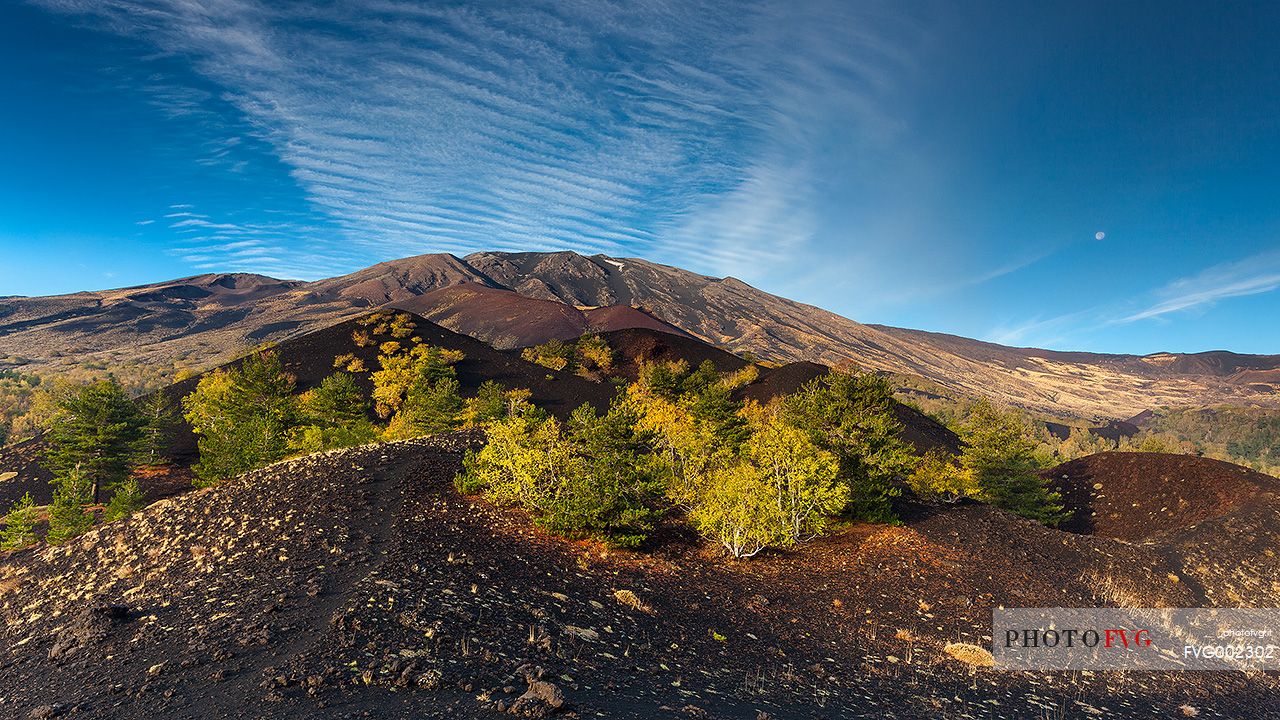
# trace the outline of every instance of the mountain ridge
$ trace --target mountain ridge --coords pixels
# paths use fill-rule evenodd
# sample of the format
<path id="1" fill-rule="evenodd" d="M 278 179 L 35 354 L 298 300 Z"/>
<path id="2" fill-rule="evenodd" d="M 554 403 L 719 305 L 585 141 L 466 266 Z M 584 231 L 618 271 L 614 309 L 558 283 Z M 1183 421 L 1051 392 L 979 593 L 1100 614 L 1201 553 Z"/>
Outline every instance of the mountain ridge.
<path id="1" fill-rule="evenodd" d="M 1115 355 L 1008 347 L 942 333 L 860 323 L 823 309 L 764 292 L 734 278 L 717 278 L 645 260 L 572 253 L 509 253 L 485 251 L 468 255 L 428 254 L 379 263 L 346 275 L 310 282 L 283 280 L 245 273 L 208 274 L 129 288 L 44 297 L 0 298 L 0 359 L 7 365 L 54 371 L 76 360 L 111 364 L 124 361 L 201 367 L 223 362 L 257 343 L 287 339 L 355 316 L 373 307 L 407 305 L 433 321 L 454 317 L 453 330 L 492 341 L 503 329 L 486 328 L 494 301 L 520 308 L 524 299 L 562 303 L 569 323 L 549 334 L 515 333 L 506 345 L 531 344 L 573 331 L 573 312 L 588 308 L 632 308 L 658 322 L 729 351 L 779 363 L 804 361 L 921 376 L 961 395 L 987 395 L 1005 403 L 1060 416 L 1126 418 L 1153 407 L 1219 404 L 1280 406 L 1280 356 L 1249 356 L 1218 351 L 1202 354 Z M 424 297 L 456 285 L 483 288 L 486 301 L 465 298 L 423 309 Z"/>

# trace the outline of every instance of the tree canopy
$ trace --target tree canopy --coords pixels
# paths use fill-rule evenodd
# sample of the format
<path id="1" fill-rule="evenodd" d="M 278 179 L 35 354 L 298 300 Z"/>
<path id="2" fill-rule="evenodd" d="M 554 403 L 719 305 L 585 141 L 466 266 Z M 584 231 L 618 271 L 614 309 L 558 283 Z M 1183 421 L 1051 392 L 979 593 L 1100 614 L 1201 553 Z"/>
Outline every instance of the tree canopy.
<path id="1" fill-rule="evenodd" d="M 285 457 L 289 448 L 289 432 L 296 422 L 297 406 L 293 393 L 296 380 L 285 372 L 278 356 L 274 351 L 266 350 L 249 355 L 238 367 L 216 370 L 203 377 L 196 389 L 183 400 L 185 416 L 198 437 L 200 459 L 195 468 L 197 475 L 206 482 L 227 478 Z"/>
<path id="2" fill-rule="evenodd" d="M 127 479 L 142 447 L 147 422 L 131 399 L 117 383 L 109 379 L 92 383 L 67 394 L 59 402 L 48 434 L 49 448 L 45 457 L 46 463 L 59 483 L 69 476 L 73 470 L 89 485 L 89 501 L 98 502 L 104 490 L 110 490 Z"/>

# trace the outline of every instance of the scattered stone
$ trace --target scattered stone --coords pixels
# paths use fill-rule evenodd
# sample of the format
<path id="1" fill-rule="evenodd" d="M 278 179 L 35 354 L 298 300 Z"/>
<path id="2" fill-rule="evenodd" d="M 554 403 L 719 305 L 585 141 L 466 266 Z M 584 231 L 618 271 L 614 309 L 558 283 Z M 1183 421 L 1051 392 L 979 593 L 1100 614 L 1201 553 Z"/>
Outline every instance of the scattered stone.
<path id="1" fill-rule="evenodd" d="M 549 710 L 559 710 L 565 703 L 565 698 L 559 687 L 552 683 L 540 680 L 535 680 L 529 684 L 529 689 L 514 702 L 507 711 L 510 713 L 537 716 L 544 714 Z"/>
<path id="2" fill-rule="evenodd" d="M 527 663 L 518 667 L 515 672 L 516 677 L 522 678 L 527 683 L 531 684 L 536 680 L 540 679 L 545 676 L 546 670 L 542 667 L 531 663 Z"/>
<path id="3" fill-rule="evenodd" d="M 569 635 L 585 641 L 594 642 L 599 641 L 599 634 L 594 630 L 587 628 L 583 628 L 571 625 L 566 625 L 563 629 L 565 633 Z"/>
<path id="4" fill-rule="evenodd" d="M 58 704 L 50 704 L 37 707 L 31 710 L 28 715 L 29 720 L 46 720 L 61 716 L 65 710 L 65 706 Z"/>
<path id="5" fill-rule="evenodd" d="M 439 670 L 431 669 L 421 674 L 417 677 L 416 684 L 419 690 L 434 691 L 440 688 L 443 676 Z"/>
<path id="6" fill-rule="evenodd" d="M 129 620 L 129 607 L 118 604 L 109 604 L 85 607 L 55 640 L 49 651 L 49 659 L 59 660 L 73 655 L 82 647 L 100 642 L 106 638 L 113 629 Z"/>

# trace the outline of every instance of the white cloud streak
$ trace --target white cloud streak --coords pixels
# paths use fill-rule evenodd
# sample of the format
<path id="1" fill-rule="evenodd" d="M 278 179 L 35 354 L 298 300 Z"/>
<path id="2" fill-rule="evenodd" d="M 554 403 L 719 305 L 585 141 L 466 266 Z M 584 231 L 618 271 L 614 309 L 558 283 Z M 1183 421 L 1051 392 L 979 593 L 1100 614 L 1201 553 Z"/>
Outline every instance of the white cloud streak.
<path id="1" fill-rule="evenodd" d="M 880 5 L 833 2 L 563 2 L 436 4 L 375 0 L 356 5 L 232 0 L 36 0 L 43 7 L 83 18 L 91 25 L 154 44 L 166 58 L 186 59 L 195 72 L 224 91 L 216 101 L 230 104 L 285 165 L 307 202 L 332 229 L 292 238 L 339 264 L 356 256 L 371 260 L 428 251 L 562 249 L 653 257 L 711 271 L 760 276 L 764 266 L 802 251 L 817 230 L 821 188 L 814 166 L 833 132 L 875 141 L 897 130 L 881 99 L 907 61 L 898 41 L 906 30 Z M 288 238 L 304 228 L 255 224 L 174 212 L 173 233 L 201 232 L 201 261 L 246 260 L 245 249 L 218 244 L 257 231 L 285 256 Z M 150 91 L 169 116 L 200 121 L 210 93 L 178 86 L 167 76 Z M 231 163 L 241 137 L 208 143 L 194 163 Z"/>
<path id="2" fill-rule="evenodd" d="M 1018 323 L 996 326 L 983 336 L 993 342 L 1009 345 L 1031 344 L 1038 347 L 1054 346 L 1098 327 L 1119 326 L 1146 320 L 1168 322 L 1170 315 L 1206 309 L 1223 300 L 1267 293 L 1280 290 L 1280 251 L 1269 251 L 1238 260 L 1215 265 L 1193 275 L 1175 280 L 1147 294 L 1142 302 L 1124 305 L 1115 303 L 1093 306 L 1060 315 L 1047 317 L 1039 315 Z"/>
<path id="3" fill-rule="evenodd" d="M 1160 318 L 1173 313 L 1209 307 L 1224 299 L 1268 293 L 1280 289 L 1280 250 L 1260 254 L 1240 260 L 1216 265 L 1194 275 L 1176 280 L 1155 292 L 1153 302 L 1141 310 L 1122 317 L 1118 322 L 1127 323 Z"/>

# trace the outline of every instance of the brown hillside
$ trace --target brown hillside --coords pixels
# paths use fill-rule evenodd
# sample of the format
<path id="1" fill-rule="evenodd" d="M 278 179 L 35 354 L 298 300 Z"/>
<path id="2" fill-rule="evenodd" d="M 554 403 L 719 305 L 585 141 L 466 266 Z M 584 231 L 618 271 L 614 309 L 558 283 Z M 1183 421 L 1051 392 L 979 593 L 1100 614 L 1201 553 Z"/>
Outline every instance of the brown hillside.
<path id="1" fill-rule="evenodd" d="M 750 364 L 744 359 L 692 337 L 646 328 L 629 328 L 602 332 L 601 337 L 607 341 L 615 356 L 616 373 L 630 380 L 637 378 L 641 363 L 656 363 L 684 361 L 694 368 L 709 360 L 719 372 L 725 373 L 735 371 Z"/>
<path id="2" fill-rule="evenodd" d="M 394 306 L 425 317 L 445 327 L 480 340 L 498 349 L 513 349 L 539 344 L 552 339 L 568 340 L 576 338 L 588 331 L 603 332 L 632 328 L 643 328 L 685 336 L 682 331 L 649 315 L 641 310 L 627 306 L 614 306 L 582 309 L 559 301 L 525 297 L 512 291 L 474 283 L 463 283 L 444 287 L 394 302 Z"/>
<path id="3" fill-rule="evenodd" d="M 163 718 L 477 718 L 552 714 L 547 697 L 568 717 L 655 718 L 983 717 L 996 719 L 1089 716 L 1132 718 L 1185 716 L 1184 704 L 1204 718 L 1260 717 L 1279 688 L 1271 675 L 1190 673 L 1179 676 L 976 672 L 947 658 L 941 648 L 958 640 L 986 646 L 993 606 L 1089 606 L 1115 577 L 1136 584 L 1142 602 L 1187 607 L 1203 600 L 1191 586 L 1169 579 L 1181 566 L 1156 550 L 1102 538 L 1058 532 L 976 505 L 914 518 L 902 527 L 855 525 L 794 551 L 734 563 L 678 534 L 646 553 L 613 552 L 544 536 L 521 513 L 458 496 L 451 483 L 469 438 L 454 436 L 327 453 L 278 464 L 214 488 L 158 504 L 127 520 L 103 526 L 61 548 L 38 548 L 0 557 L 0 714 L 6 717 Z"/>
<path id="4" fill-rule="evenodd" d="M 455 366 L 462 396 L 471 396 L 485 381 L 496 381 L 510 388 L 526 388 L 532 392 L 531 401 L 563 418 L 584 402 L 604 409 L 614 393 L 610 386 L 589 381 L 568 372 L 550 370 L 497 350 L 473 338 L 453 332 L 420 317 L 415 317 L 416 333 L 427 344 L 462 351 L 466 357 Z M 378 346 L 358 347 L 352 338 L 353 332 L 363 328 L 358 318 L 273 345 L 286 370 L 295 377 L 298 393 L 315 387 L 326 377 L 336 371 L 332 361 L 340 355 L 352 354 L 362 360 L 369 371 L 377 370 Z M 18 477 L 0 483 L 0 507 L 6 507 L 29 490 L 41 505 L 51 498 L 50 474 L 41 467 L 38 460 L 45 447 L 44 441 L 37 439 L 0 449 L 0 472 L 17 471 Z M 197 459 L 196 441 L 189 426 L 182 422 L 173 433 L 169 454 L 176 461 L 174 471 L 141 478 L 140 483 L 151 500 L 189 490 L 191 475 L 186 469 Z M 198 385 L 203 374 L 161 389 L 176 405 Z M 369 372 L 355 374 L 356 380 L 368 397 L 373 388 Z M 243 359 L 237 359 L 222 367 L 237 367 Z"/>
<path id="5" fill-rule="evenodd" d="M 599 333 L 635 328 L 645 329 L 682 336 L 690 336 L 686 332 L 670 324 L 658 319 L 638 308 L 622 305 L 604 306 L 583 310 L 589 330 Z"/>
<path id="6" fill-rule="evenodd" d="M 526 298 L 510 291 L 470 283 L 445 287 L 411 298 L 398 301 L 396 306 L 427 318 L 441 325 L 485 342 L 499 349 L 510 349 L 537 344 L 552 339 L 566 340 L 578 337 L 588 328 L 582 312 L 564 303 Z"/>
<path id="7" fill-rule="evenodd" d="M 1228 515 L 1252 506 L 1275 503 L 1280 492 L 1280 480 L 1231 463 L 1188 455 L 1150 453 L 1106 452 L 1074 460 L 1042 472 L 1043 477 L 1062 494 L 1074 517 L 1060 526 L 1065 530 L 1138 541 L 1182 531 L 1194 524 Z"/>

